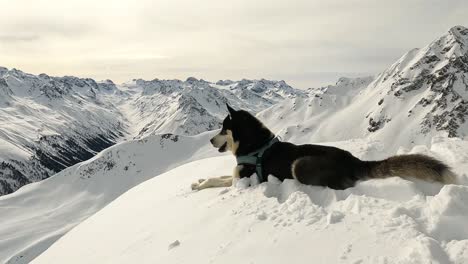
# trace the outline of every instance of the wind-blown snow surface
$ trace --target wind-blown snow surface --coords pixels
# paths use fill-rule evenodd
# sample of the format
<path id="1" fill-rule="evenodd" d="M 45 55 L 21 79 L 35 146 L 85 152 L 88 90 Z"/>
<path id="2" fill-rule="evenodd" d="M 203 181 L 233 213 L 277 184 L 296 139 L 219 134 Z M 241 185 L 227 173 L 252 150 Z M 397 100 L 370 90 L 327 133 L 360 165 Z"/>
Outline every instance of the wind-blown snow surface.
<path id="1" fill-rule="evenodd" d="M 468 263 L 468 185 L 442 185 L 419 182 L 415 183 L 398 178 L 361 182 L 357 186 L 341 191 L 320 187 L 304 186 L 293 180 L 287 180 L 281 183 L 271 176 L 268 182 L 245 189 L 246 181 L 238 182 L 237 187 L 190 191 L 190 183 L 200 178 L 230 174 L 234 160 L 230 157 L 217 157 L 192 162 L 160 175 L 130 190 L 68 233 L 32 263 L 262 263 Z M 435 137 L 430 148 L 419 146 L 411 151 L 416 152 L 430 153 L 445 160 L 456 168 L 457 173 L 467 172 L 468 142 L 455 139 L 442 140 Z M 371 142 L 355 141 L 330 143 L 347 149 L 362 158 L 379 155 L 382 151 Z M 464 174 L 460 180 L 466 183 L 467 178 Z"/>
<path id="2" fill-rule="evenodd" d="M 126 142 L 114 146 L 102 152 L 94 158 L 71 167 L 46 180 L 25 186 L 13 194 L 0 197 L 0 263 L 27 263 L 34 258 L 72 228 L 102 208 L 127 190 L 152 177 L 177 166 L 193 160 L 216 155 L 217 151 L 206 144 L 213 133 L 208 132 L 197 136 L 187 137 L 167 134 L 147 137 L 143 139 Z"/>

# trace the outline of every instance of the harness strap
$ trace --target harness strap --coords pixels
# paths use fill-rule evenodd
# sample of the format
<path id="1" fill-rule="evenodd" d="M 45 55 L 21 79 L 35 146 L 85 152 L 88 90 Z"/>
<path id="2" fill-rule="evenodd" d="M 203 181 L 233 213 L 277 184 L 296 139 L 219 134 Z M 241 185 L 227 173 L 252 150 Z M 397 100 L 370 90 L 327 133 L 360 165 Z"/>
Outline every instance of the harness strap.
<path id="1" fill-rule="evenodd" d="M 239 165 L 244 164 L 248 164 L 255 165 L 256 167 L 256 173 L 258 176 L 261 183 L 265 180 L 263 176 L 263 169 L 262 165 L 263 157 L 264 152 L 268 149 L 274 144 L 280 141 L 277 137 L 273 137 L 269 142 L 259 149 L 255 151 L 248 154 L 236 157 L 237 163 Z"/>

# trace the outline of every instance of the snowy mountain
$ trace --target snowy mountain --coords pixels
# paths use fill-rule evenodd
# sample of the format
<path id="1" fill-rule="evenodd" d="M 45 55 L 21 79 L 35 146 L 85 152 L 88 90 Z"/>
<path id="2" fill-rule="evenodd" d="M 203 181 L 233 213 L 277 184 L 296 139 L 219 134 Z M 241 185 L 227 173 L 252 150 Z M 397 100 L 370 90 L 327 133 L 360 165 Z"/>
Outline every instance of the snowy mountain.
<path id="1" fill-rule="evenodd" d="M 429 144 L 433 136 L 443 134 L 453 137 L 466 137 L 468 133 L 468 102 L 468 29 L 456 25 L 445 34 L 422 49 L 413 49 L 382 73 L 375 77 L 350 79 L 340 79 L 336 85 L 311 90 L 312 97 L 292 99 L 268 109 L 259 115 L 262 119 L 267 120 L 267 124 L 274 127 L 286 139 L 297 132 L 315 142 L 353 139 L 365 137 L 386 142 L 388 147 L 395 151 L 399 146 L 391 142 L 396 142 L 408 147 L 420 144 Z M 276 122 L 279 118 L 283 122 Z M 301 122 L 295 123 L 298 118 Z"/>
<path id="2" fill-rule="evenodd" d="M 124 139 L 164 133 L 173 133 L 181 135 L 193 135 L 218 128 L 226 112 L 225 107 L 226 102 L 255 113 L 265 109 L 286 98 L 304 97 L 306 92 L 289 87 L 284 81 L 250 80 L 219 82 L 215 84 L 189 77 L 186 81 L 172 80 L 137 80 L 118 86 L 111 81 L 97 82 L 91 79 L 84 79 L 73 77 L 51 77 L 44 74 L 37 76 L 12 69 L 0 68 L 0 195 L 10 193 L 26 184 L 47 178 L 51 175 L 81 161 L 87 160 L 100 151 Z"/>
<path id="3" fill-rule="evenodd" d="M 126 127 L 121 121 L 121 114 L 108 98 L 118 93 L 116 86 L 110 81 L 98 83 L 91 79 L 82 79 L 74 77 L 51 77 L 44 74 L 37 76 L 25 73 L 15 69 L 9 70 L 0 67 L 0 195 L 9 193 L 28 183 L 44 179 L 57 172 L 76 163 L 90 158 L 100 151 L 114 144 L 125 135 Z"/>
<path id="4" fill-rule="evenodd" d="M 434 130 L 447 132 L 450 137 L 459 136 L 465 137 L 468 133 L 468 125 L 465 121 L 468 111 L 468 28 L 457 26 L 450 29 L 448 33 L 422 49 L 410 51 L 381 75 L 376 83 L 376 88 L 384 87 L 390 102 L 385 103 L 385 97 L 378 113 L 372 114 L 369 119 L 370 125 L 369 129 L 380 129 L 386 123 L 387 115 L 393 115 L 397 113 L 386 113 L 386 105 L 391 104 L 395 101 L 416 100 L 415 104 L 405 109 L 409 118 L 415 115 L 420 116 L 412 119 L 422 119 L 420 123 L 422 133 L 427 134 Z M 370 123 L 371 117 L 374 121 L 375 126 Z"/>

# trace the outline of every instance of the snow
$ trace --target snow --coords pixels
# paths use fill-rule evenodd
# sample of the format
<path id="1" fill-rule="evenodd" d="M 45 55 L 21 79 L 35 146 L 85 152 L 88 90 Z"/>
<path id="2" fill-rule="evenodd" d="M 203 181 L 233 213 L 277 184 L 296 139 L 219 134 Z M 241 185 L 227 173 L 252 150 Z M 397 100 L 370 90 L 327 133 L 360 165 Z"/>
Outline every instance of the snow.
<path id="1" fill-rule="evenodd" d="M 8 153 L 10 159 L 25 159 L 29 157 L 29 153 L 25 150 L 20 148 L 12 143 L 6 140 L 0 138 L 0 153 Z M 4 157 L 0 157 L 0 161 L 4 161 Z M 2 133 L 0 130 L 0 134 Z"/>
<path id="2" fill-rule="evenodd" d="M 264 183 L 247 187 L 251 179 L 244 179 L 238 182 L 236 187 L 192 191 L 188 186 L 199 178 L 212 177 L 229 174 L 234 164 L 232 157 L 223 156 L 198 160 L 178 167 L 151 179 L 133 188 L 76 227 L 55 243 L 32 263 L 249 263 L 458 263 L 467 263 L 468 226 L 466 222 L 468 214 L 468 185 L 445 185 L 407 181 L 398 177 L 360 182 L 355 187 L 344 190 L 334 190 L 327 188 L 303 185 L 294 180 L 279 181 L 272 176 Z M 467 141 L 438 138 L 430 148 L 420 147 L 435 156 L 442 157 L 460 174 L 467 172 L 466 157 L 468 146 Z M 376 154 L 377 150 L 363 140 L 351 142 L 337 142 L 329 144 L 348 149 L 360 157 Z M 468 176 L 464 175 L 461 182 L 466 182 Z"/>
<path id="3" fill-rule="evenodd" d="M 102 152 L 90 160 L 75 165 L 43 181 L 27 185 L 12 194 L 0 197 L 0 263 L 27 263 L 47 248 L 63 235 L 85 219 L 98 211 L 127 190 L 160 173 L 195 159 L 217 155 L 217 150 L 208 147 L 206 143 L 213 134 L 211 131 L 203 134 L 189 138 L 181 136 L 169 135 L 151 136 L 141 140 L 135 140 L 118 144 Z"/>

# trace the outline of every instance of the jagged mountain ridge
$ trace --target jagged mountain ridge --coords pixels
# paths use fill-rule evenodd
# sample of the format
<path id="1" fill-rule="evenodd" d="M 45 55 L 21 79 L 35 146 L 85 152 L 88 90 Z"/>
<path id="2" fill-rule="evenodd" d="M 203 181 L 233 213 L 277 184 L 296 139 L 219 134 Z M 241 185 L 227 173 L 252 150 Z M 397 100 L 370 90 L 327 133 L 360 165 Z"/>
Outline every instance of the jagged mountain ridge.
<path id="1" fill-rule="evenodd" d="M 76 163 L 90 158 L 100 151 L 126 138 L 140 137 L 160 133 L 173 133 L 181 135 L 193 135 L 218 128 L 221 121 L 226 113 L 225 105 L 228 101 L 235 106 L 256 113 L 286 98 L 306 95 L 303 91 L 292 88 L 283 81 L 251 80 L 243 80 L 238 82 L 228 81 L 213 83 L 191 77 L 185 81 L 175 80 L 157 80 L 147 81 L 139 79 L 119 86 L 108 80 L 99 83 L 92 79 L 67 76 L 63 77 L 51 77 L 45 74 L 35 75 L 12 69 L 0 68 L 0 195 L 12 192 L 25 184 L 44 179 L 57 172 Z"/>
<path id="2" fill-rule="evenodd" d="M 286 139 L 292 134 L 301 133 L 312 142 L 343 140 L 366 137 L 387 143 L 386 147 L 397 149 L 401 146 L 393 146 L 390 142 L 403 142 L 405 147 L 410 147 L 420 144 L 430 144 L 430 138 L 440 134 L 447 136 L 465 138 L 468 134 L 468 125 L 466 121 L 468 116 L 468 29 L 461 26 L 455 26 L 442 36 L 423 48 L 411 50 L 386 70 L 375 77 L 361 78 L 341 78 L 337 84 L 308 91 L 313 95 L 307 99 L 299 98 L 275 105 L 259 114 L 264 120 Z M 283 120 L 279 125 L 277 119 Z"/>
<path id="3" fill-rule="evenodd" d="M 195 135 L 202 132 L 219 128 L 222 120 L 227 113 L 225 105 L 228 102 L 236 108 L 243 109 L 256 113 L 288 98 L 306 97 L 306 92 L 291 87 L 283 81 L 255 80 L 243 80 L 236 82 L 227 80 L 213 83 L 191 77 L 185 81 L 175 80 L 161 80 L 157 79 L 149 81 L 139 79 L 123 84 L 122 88 L 128 91 L 139 91 L 137 95 L 124 106 L 130 110 L 128 120 L 134 124 L 135 134 L 140 138 L 151 134 L 168 133 L 187 135 Z"/>

